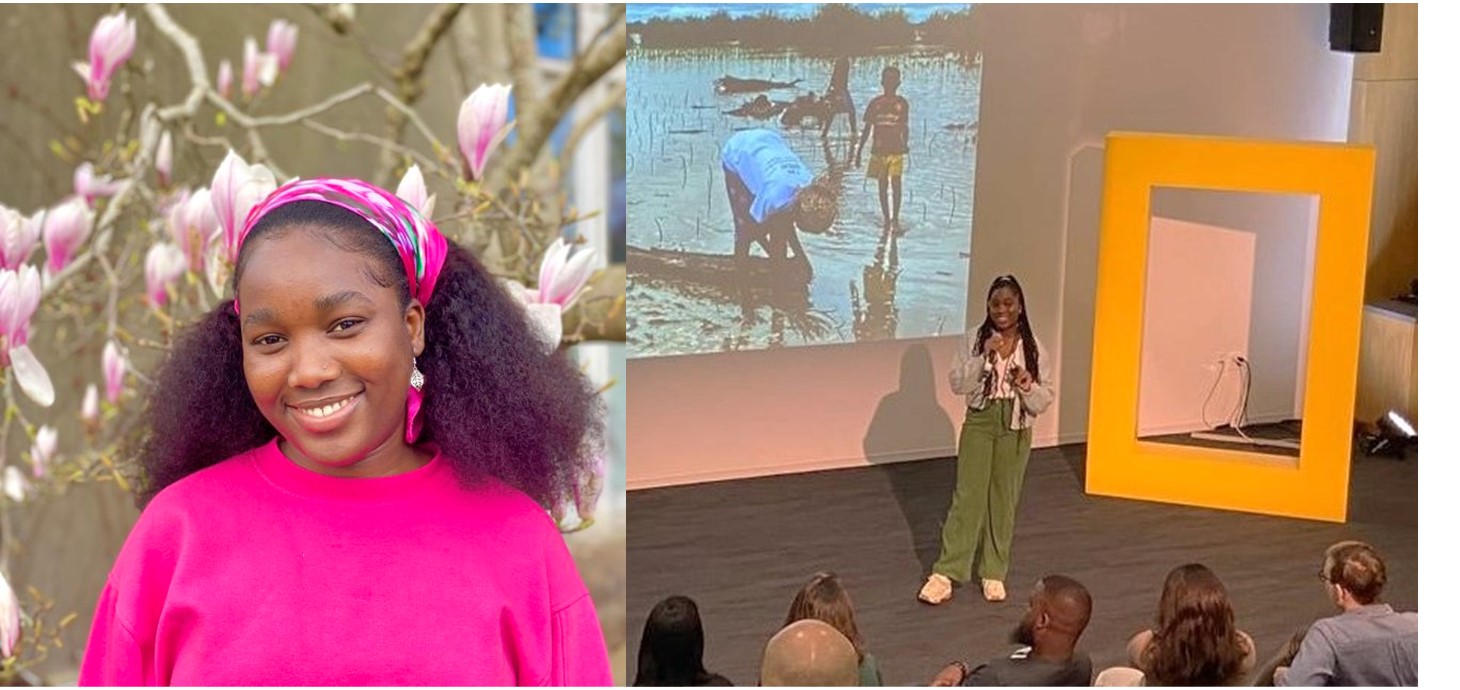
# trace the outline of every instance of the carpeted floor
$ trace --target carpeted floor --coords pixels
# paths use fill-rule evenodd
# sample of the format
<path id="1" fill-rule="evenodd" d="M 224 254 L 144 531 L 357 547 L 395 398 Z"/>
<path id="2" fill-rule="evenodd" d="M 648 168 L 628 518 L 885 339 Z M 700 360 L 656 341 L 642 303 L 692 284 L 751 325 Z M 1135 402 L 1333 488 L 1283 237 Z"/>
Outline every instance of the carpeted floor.
<path id="1" fill-rule="evenodd" d="M 631 492 L 629 496 L 628 593 L 629 676 L 632 683 L 643 622 L 656 601 L 676 593 L 696 599 L 706 627 L 706 666 L 741 685 L 756 685 L 761 648 L 783 621 L 794 592 L 817 570 L 836 571 L 850 590 L 868 650 L 879 659 L 885 682 L 894 685 L 923 685 L 948 660 L 980 661 L 1009 652 L 1008 634 L 1022 615 L 1030 586 L 1043 573 L 1063 573 L 1082 581 L 1092 593 L 1095 613 L 1080 645 L 1094 658 L 1096 670 L 1123 662 L 1127 637 L 1151 624 L 1164 576 L 1171 568 L 1189 562 L 1204 562 L 1223 580 L 1234 602 L 1239 626 L 1251 633 L 1265 659 L 1302 623 L 1333 613 L 1316 575 L 1324 549 L 1334 541 L 1353 538 L 1372 542 L 1386 558 L 1390 582 L 1385 598 L 1401 610 L 1418 610 L 1417 459 L 1354 457 L 1348 524 L 1333 524 L 1088 496 L 1083 493 L 1084 445 L 1035 450 L 1031 457 L 1017 521 L 1009 602 L 985 603 L 976 587 L 958 589 L 952 602 L 936 608 L 917 603 L 915 596 L 936 554 L 954 477 L 953 458 Z"/>

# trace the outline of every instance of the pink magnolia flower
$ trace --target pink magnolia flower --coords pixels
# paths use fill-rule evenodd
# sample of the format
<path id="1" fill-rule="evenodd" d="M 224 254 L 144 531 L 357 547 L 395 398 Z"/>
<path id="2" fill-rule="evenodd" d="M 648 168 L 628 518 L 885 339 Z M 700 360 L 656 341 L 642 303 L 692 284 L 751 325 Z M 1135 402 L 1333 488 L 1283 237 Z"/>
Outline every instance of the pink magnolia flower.
<path id="1" fill-rule="evenodd" d="M 250 210 L 275 190 L 277 184 L 273 175 L 266 166 L 259 164 L 251 166 L 231 150 L 216 172 L 212 182 L 211 191 L 212 205 L 222 232 L 228 259 L 232 261 L 236 259 L 244 223 Z"/>
<path id="2" fill-rule="evenodd" d="M 266 41 L 266 51 L 277 58 L 279 73 L 287 70 L 294 54 L 298 36 L 298 26 L 282 19 L 278 19 L 271 22 Z"/>
<path id="3" fill-rule="evenodd" d="M 25 345 L 27 341 L 29 325 L 39 305 L 41 292 L 41 282 L 39 273 L 34 266 L 25 265 L 15 270 L 0 270 L 0 336 L 4 341 L 4 346 L 0 350 L 9 350 Z"/>
<path id="4" fill-rule="evenodd" d="M 173 148 L 170 130 L 165 130 L 162 134 L 159 142 L 155 159 L 155 167 L 159 175 L 161 185 L 165 187 L 170 185 L 173 165 Z"/>
<path id="5" fill-rule="evenodd" d="M 593 270 L 591 265 L 593 250 L 585 247 L 569 258 L 570 246 L 560 237 L 547 249 L 540 269 L 537 289 L 527 288 L 515 281 L 506 281 L 508 290 L 523 308 L 549 354 L 560 346 L 563 332 L 562 315 L 586 289 L 585 285 Z"/>
<path id="6" fill-rule="evenodd" d="M 503 136 L 506 123 L 511 85 L 498 84 L 489 86 L 482 83 L 462 104 L 459 111 L 457 127 L 459 148 L 467 163 L 472 179 L 480 179 L 489 155 L 497 142 Z"/>
<path id="7" fill-rule="evenodd" d="M 168 299 L 168 288 L 173 285 L 187 268 L 187 258 L 177 246 L 167 243 L 157 243 L 150 248 L 146 256 L 144 270 L 149 303 L 156 308 L 166 304 Z"/>
<path id="8" fill-rule="evenodd" d="M 242 83 L 242 93 L 246 99 L 251 99 L 263 88 L 271 86 L 277 78 L 279 65 L 277 56 L 267 52 L 260 52 L 255 38 L 249 37 L 245 42 Z"/>
<path id="9" fill-rule="evenodd" d="M 43 230 L 43 239 L 47 252 L 47 266 L 52 274 L 58 273 L 69 263 L 77 249 L 86 241 L 92 229 L 93 214 L 82 197 L 71 197 L 70 199 L 49 210 L 44 217 Z"/>
<path id="10" fill-rule="evenodd" d="M 44 425 L 38 430 L 30 452 L 30 456 L 34 478 L 43 478 L 47 473 L 49 466 L 55 455 L 58 443 L 58 434 L 55 428 Z"/>
<path id="11" fill-rule="evenodd" d="M 561 236 L 546 251 L 540 267 L 536 297 L 536 302 L 557 304 L 566 312 L 584 291 L 586 283 L 593 271 L 592 260 L 594 251 L 585 246 L 569 257 L 570 246 Z"/>
<path id="12" fill-rule="evenodd" d="M 75 194 L 83 198 L 89 206 L 95 198 L 114 196 L 120 189 L 121 183 L 115 182 L 108 176 L 95 174 L 93 164 L 87 160 L 78 166 L 73 175 L 73 182 Z"/>
<path id="13" fill-rule="evenodd" d="M 109 340 L 104 348 L 102 360 L 107 399 L 115 405 L 121 396 L 126 367 L 126 357 L 114 341 Z"/>
<path id="14" fill-rule="evenodd" d="M 230 61 L 226 59 L 220 62 L 217 78 L 217 89 L 222 98 L 226 100 L 230 98 L 234 76 L 232 67 Z"/>
<path id="15" fill-rule="evenodd" d="M 421 170 L 414 163 L 403 177 L 396 191 L 397 196 L 413 206 L 428 220 L 432 217 L 436 195 L 428 195 Z"/>
<path id="16" fill-rule="evenodd" d="M 102 102 L 108 97 L 111 79 L 118 67 L 130 57 L 136 45 L 136 21 L 128 18 L 124 10 L 115 14 L 105 16 L 99 20 L 94 29 L 89 42 L 89 65 L 77 64 L 76 68 L 88 85 L 88 97 L 93 101 Z"/>
<path id="17" fill-rule="evenodd" d="M 213 206 L 211 191 L 207 188 L 200 188 L 189 194 L 184 193 L 183 201 L 173 206 L 168 218 L 168 230 L 185 257 L 187 269 L 201 275 L 204 267 L 204 256 L 209 245 L 218 240 L 221 230 Z"/>
<path id="18" fill-rule="evenodd" d="M 19 212 L 0 205 L 0 268 L 15 269 L 26 263 L 39 238 L 41 211 L 30 219 L 23 217 Z"/>

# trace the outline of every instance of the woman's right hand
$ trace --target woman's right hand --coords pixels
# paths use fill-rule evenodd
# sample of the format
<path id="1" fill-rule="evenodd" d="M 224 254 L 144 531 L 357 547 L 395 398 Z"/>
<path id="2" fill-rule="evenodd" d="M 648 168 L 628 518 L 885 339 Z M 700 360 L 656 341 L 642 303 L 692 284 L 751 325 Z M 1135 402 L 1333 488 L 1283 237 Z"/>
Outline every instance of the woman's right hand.
<path id="1" fill-rule="evenodd" d="M 1002 334 L 995 332 L 985 341 L 983 354 L 990 363 L 994 362 L 997 352 L 1002 349 L 1004 343 Z"/>

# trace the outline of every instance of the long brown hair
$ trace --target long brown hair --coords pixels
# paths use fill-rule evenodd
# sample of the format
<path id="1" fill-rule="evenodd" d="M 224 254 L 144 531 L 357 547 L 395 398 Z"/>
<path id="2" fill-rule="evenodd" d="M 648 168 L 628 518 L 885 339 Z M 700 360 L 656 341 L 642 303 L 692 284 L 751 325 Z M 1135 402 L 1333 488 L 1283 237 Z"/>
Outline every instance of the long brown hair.
<path id="1" fill-rule="evenodd" d="M 818 572 L 797 592 L 789 610 L 783 627 L 803 619 L 813 619 L 827 623 L 843 634 L 852 644 L 857 653 L 859 664 L 863 660 L 865 652 L 862 638 L 857 628 L 851 599 L 835 574 L 828 572 Z"/>
<path id="2" fill-rule="evenodd" d="M 1223 584 L 1210 569 L 1200 564 L 1187 564 L 1172 570 L 1167 576 L 1160 601 L 1152 640 L 1140 659 L 1151 685 L 1221 685 L 1231 680 L 1239 671 L 1248 651 L 1235 625 L 1235 614 Z"/>

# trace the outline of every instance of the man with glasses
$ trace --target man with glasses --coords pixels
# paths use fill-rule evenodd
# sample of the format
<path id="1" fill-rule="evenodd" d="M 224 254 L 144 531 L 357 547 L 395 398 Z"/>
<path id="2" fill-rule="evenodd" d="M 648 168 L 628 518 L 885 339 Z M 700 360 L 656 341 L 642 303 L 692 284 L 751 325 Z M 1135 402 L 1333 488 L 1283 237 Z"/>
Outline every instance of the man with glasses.
<path id="1" fill-rule="evenodd" d="M 1373 546 L 1358 541 L 1344 541 L 1329 547 L 1318 575 L 1330 598 L 1341 613 L 1315 622 L 1305 632 L 1294 638 L 1270 667 L 1277 666 L 1272 679 L 1277 686 L 1413 686 L 1418 684 L 1418 616 L 1415 612 L 1400 613 L 1378 599 L 1387 580 L 1384 563 Z M 1292 660 L 1286 670 L 1282 666 L 1286 660 Z"/>

